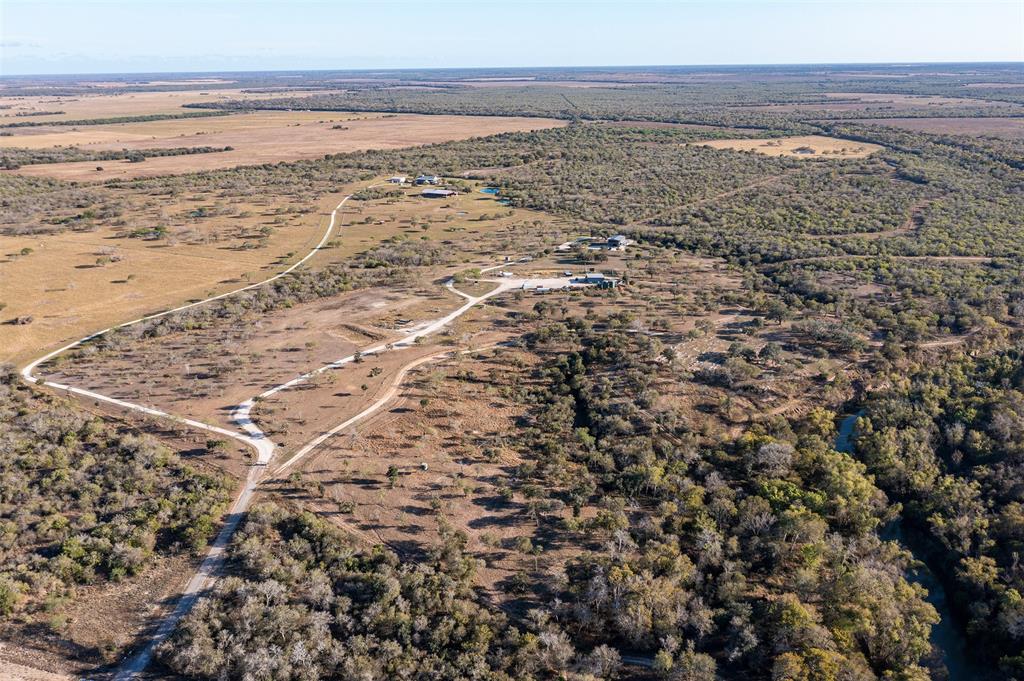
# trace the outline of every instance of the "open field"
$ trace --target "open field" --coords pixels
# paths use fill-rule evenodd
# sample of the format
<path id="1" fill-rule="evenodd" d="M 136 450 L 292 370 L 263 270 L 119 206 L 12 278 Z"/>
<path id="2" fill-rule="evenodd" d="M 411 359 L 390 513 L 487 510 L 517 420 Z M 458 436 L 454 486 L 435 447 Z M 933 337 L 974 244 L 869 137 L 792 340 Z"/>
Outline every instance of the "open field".
<path id="1" fill-rule="evenodd" d="M 863 158 L 881 149 L 879 145 L 814 135 L 770 139 L 754 139 L 714 140 L 698 143 L 702 146 L 739 151 L 754 151 L 765 155 L 807 159 L 812 158 Z"/>
<path id="2" fill-rule="evenodd" d="M 882 118 L 861 120 L 860 123 L 883 125 L 918 132 L 937 134 L 991 136 L 1009 139 L 1024 139 L 1024 118 L 993 117 L 977 118 L 942 117 L 940 118 L 898 118 L 892 119 Z"/>
<path id="3" fill-rule="evenodd" d="M 95 93 L 67 96 L 5 96 L 0 88 L 0 107 L 11 107 L 0 109 L 0 125 L 29 121 L 36 122 L 95 119 L 114 117 L 183 113 L 194 110 L 182 108 L 186 104 L 232 99 L 255 100 L 268 98 L 271 94 L 246 92 L 241 89 L 191 90 L 164 92 L 140 92 L 116 94 Z M 43 115 L 37 114 L 54 111 L 64 112 L 59 114 Z M 108 87 L 121 87 L 121 83 L 110 83 Z"/>
<path id="4" fill-rule="evenodd" d="M 756 110 L 783 112 L 825 111 L 836 112 L 847 112 L 926 109 L 933 110 L 945 110 L 991 105 L 987 101 L 974 98 L 919 95 L 889 94 L 854 92 L 830 92 L 822 94 L 825 100 L 803 103 L 783 103 L 749 107 Z"/>
<path id="5" fill-rule="evenodd" d="M 344 193 L 323 197 L 311 213 L 277 213 L 289 203 L 279 197 L 272 202 L 260 197 L 235 204 L 228 214 L 207 220 L 188 217 L 204 200 L 217 201 L 213 196 L 181 196 L 171 202 L 150 205 L 150 201 L 133 196 L 127 205 L 138 210 L 127 227 L 104 226 L 93 229 L 29 235 L 0 235 L 0 288 L 5 306 L 0 317 L 0 361 L 19 361 L 40 353 L 60 341 L 66 341 L 128 319 L 261 279 L 297 259 L 290 254 L 305 253 L 320 240 L 332 210 Z M 133 223 L 143 227 L 167 223 L 167 239 L 130 238 Z M 31 323 L 17 324 L 12 321 L 31 316 Z"/>
<path id="6" fill-rule="evenodd" d="M 90 150 L 169 148 L 192 145 L 197 146 L 234 147 L 231 151 L 204 154 L 150 158 L 140 164 L 122 161 L 56 163 L 25 166 L 13 172 L 32 176 L 81 181 L 99 181 L 117 178 L 145 177 L 320 157 L 325 154 L 374 149 L 391 149 L 515 131 L 522 131 L 564 126 L 564 121 L 534 118 L 325 113 L 321 112 L 259 112 L 211 118 L 167 120 L 74 128 L 28 128 L 26 133 L 0 138 L 2 146 L 42 148 L 64 145 Z"/>
<path id="7" fill-rule="evenodd" d="M 79 362 L 57 365 L 62 381 L 200 420 L 230 425 L 224 407 L 242 402 L 265 389 L 373 343 L 400 339 L 420 322 L 435 319 L 457 307 L 463 301 L 438 285 L 438 281 L 473 266 L 500 263 L 494 253 L 519 253 L 528 248 L 520 239 L 556 239 L 557 228 L 549 218 L 543 221 L 533 212 L 502 207 L 493 195 L 472 192 L 440 202 L 420 198 L 418 189 L 406 189 L 395 197 L 347 203 L 336 239 L 313 259 L 316 264 L 350 261 L 372 251 L 377 259 L 389 257 L 387 249 L 412 248 L 442 249 L 437 265 L 424 268 L 404 284 L 385 290 L 373 288 L 351 292 L 328 300 L 303 304 L 242 324 L 227 322 L 202 329 L 132 343 L 131 352 L 115 347 Z M 314 410 L 332 420 L 343 410 L 359 411 L 363 403 L 358 397 L 341 405 L 333 394 L 342 388 L 332 387 L 330 411 Z M 282 394 L 277 399 L 301 398 L 296 414 L 312 403 L 316 385 L 314 389 Z M 331 424 L 305 415 L 310 427 L 297 432 L 295 442 Z M 343 393 L 360 396 L 363 381 L 375 386 L 388 378 L 383 374 L 377 382 L 359 379 Z M 401 366 L 410 350 L 382 360 L 394 370 Z M 516 233 L 515 229 L 524 230 L 529 218 L 529 233 Z M 220 351 L 226 347 L 232 348 L 230 358 Z"/>
<path id="8" fill-rule="evenodd" d="M 7 305 L 0 314 L 0 361 L 22 361 L 54 345 L 140 315 L 257 281 L 287 266 L 319 241 L 328 222 L 329 213 L 346 193 L 369 183 L 359 183 L 318 198 L 311 207 L 299 196 L 260 196 L 253 198 L 223 198 L 213 191 L 172 197 L 135 193 L 120 195 L 127 218 L 86 229 L 27 235 L 0 235 L 0 302 Z M 537 213 L 501 206 L 493 196 L 474 191 L 442 202 L 419 198 L 419 190 L 406 188 L 402 200 L 350 201 L 341 215 L 344 235 L 310 262 L 315 265 L 344 260 L 395 237 L 442 246 L 458 240 L 473 250 L 452 252 L 453 261 L 488 264 L 487 252 L 515 252 L 521 235 L 514 228 L 523 221 L 541 220 Z M 164 225 L 168 236 L 161 239 L 128 237 L 135 229 Z M 556 240 L 565 222 L 543 218 Z M 32 317 L 31 323 L 16 324 L 15 319 Z M 201 208 L 208 216 L 191 217 Z"/>

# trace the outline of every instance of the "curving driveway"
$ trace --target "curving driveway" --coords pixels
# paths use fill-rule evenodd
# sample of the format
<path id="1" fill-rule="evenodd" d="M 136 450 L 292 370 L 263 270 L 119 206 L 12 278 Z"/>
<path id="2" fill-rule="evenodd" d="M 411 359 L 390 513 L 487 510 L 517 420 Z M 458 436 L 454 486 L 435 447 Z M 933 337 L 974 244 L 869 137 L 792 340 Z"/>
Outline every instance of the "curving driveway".
<path id="1" fill-rule="evenodd" d="M 332 210 L 327 228 L 319 242 L 307 255 L 286 269 L 262 281 L 224 293 L 107 328 L 61 347 L 33 361 L 21 369 L 21 378 L 28 383 L 49 387 L 148 415 L 168 419 L 177 423 L 232 438 L 254 448 L 257 464 L 251 467 L 240 492 L 230 507 L 226 520 L 196 572 L 182 592 L 173 610 L 159 624 L 145 646 L 123 662 L 114 676 L 115 681 L 127 681 L 146 669 L 154 654 L 156 647 L 172 633 L 177 624 L 190 610 L 201 595 L 212 585 L 224 561 L 228 544 L 240 524 L 275 453 L 275 445 L 252 420 L 250 413 L 257 400 L 294 387 L 325 371 L 339 368 L 355 360 L 355 355 L 347 356 L 274 387 L 235 407 L 231 416 L 237 431 L 177 416 L 160 410 L 111 397 L 86 389 L 45 380 L 34 373 L 45 362 L 106 333 L 202 305 L 262 286 L 287 275 L 305 263 L 325 245 L 335 227 L 339 213 L 353 194 L 348 194 Z M 568 278 L 527 281 L 523 279 L 506 277 L 492 282 L 498 284 L 493 290 L 480 296 L 472 296 L 456 289 L 450 279 L 445 284 L 450 290 L 467 300 L 464 304 L 444 317 L 425 324 L 399 341 L 381 344 L 360 352 L 364 356 L 413 345 L 419 338 L 434 334 L 485 300 L 512 289 L 524 288 L 529 284 L 554 288 L 571 285 Z M 394 386 L 385 395 L 359 413 L 307 443 L 275 471 L 275 476 L 285 472 L 328 439 L 377 411 L 392 399 L 397 390 Z M 437 357 L 433 355 L 418 359 L 403 367 L 396 376 L 395 385 L 414 367 Z M 528 261 L 524 259 L 481 269 L 483 273 Z"/>

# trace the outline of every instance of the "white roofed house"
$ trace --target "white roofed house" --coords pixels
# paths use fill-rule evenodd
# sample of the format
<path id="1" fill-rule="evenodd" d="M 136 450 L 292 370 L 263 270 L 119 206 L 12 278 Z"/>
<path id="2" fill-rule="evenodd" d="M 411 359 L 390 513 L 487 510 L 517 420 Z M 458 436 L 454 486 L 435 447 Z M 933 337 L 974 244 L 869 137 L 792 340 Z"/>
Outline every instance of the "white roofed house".
<path id="1" fill-rule="evenodd" d="M 388 182 L 394 184 L 404 184 L 408 181 L 406 176 L 394 176 L 390 178 L 389 177 Z"/>
<path id="2" fill-rule="evenodd" d="M 425 198 L 447 198 L 457 196 L 457 192 L 449 189 L 435 188 L 430 188 L 422 191 L 421 196 Z"/>

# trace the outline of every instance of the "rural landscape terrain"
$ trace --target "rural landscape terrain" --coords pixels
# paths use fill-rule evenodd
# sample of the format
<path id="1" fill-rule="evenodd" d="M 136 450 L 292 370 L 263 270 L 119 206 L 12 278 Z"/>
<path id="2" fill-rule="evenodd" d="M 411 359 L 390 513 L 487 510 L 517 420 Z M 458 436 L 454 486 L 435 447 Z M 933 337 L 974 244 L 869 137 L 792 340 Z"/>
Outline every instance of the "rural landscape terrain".
<path id="1" fill-rule="evenodd" d="M 0 86 L 0 679 L 249 679 L 947 681 L 1024 679 L 1024 72 L 1017 63 L 926 65 L 477 69 L 3 77 Z"/>

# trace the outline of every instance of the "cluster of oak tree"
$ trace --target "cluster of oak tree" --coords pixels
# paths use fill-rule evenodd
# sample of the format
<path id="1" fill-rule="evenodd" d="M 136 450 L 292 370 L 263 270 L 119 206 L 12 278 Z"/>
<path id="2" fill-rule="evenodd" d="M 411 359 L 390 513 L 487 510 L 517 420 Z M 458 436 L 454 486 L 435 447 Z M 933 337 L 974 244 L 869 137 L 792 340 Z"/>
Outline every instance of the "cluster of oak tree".
<path id="1" fill-rule="evenodd" d="M 864 415 L 858 422 L 857 453 L 890 496 L 903 504 L 903 518 L 911 531 L 923 538 L 934 570 L 947 585 L 953 607 L 965 624 L 972 646 L 982 658 L 997 659 L 1008 679 L 1024 676 L 1024 566 L 1020 565 L 1024 542 L 1024 492 L 1020 481 L 1024 478 L 1024 344 L 1020 340 L 976 345 L 972 354 L 959 354 L 937 363 L 932 356 L 897 359 L 887 364 L 878 382 L 882 387 L 866 397 Z"/>
<path id="2" fill-rule="evenodd" d="M 123 580 L 137 574 L 160 556 L 198 551 L 206 546 L 229 499 L 231 485 L 220 475 L 201 472 L 181 461 L 170 449 L 151 438 L 123 431 L 56 398 L 40 396 L 22 382 L 10 366 L 0 367 L 0 619 L 28 626 L 38 622 L 52 627 L 57 633 L 63 625 L 61 609 L 79 585 Z"/>

